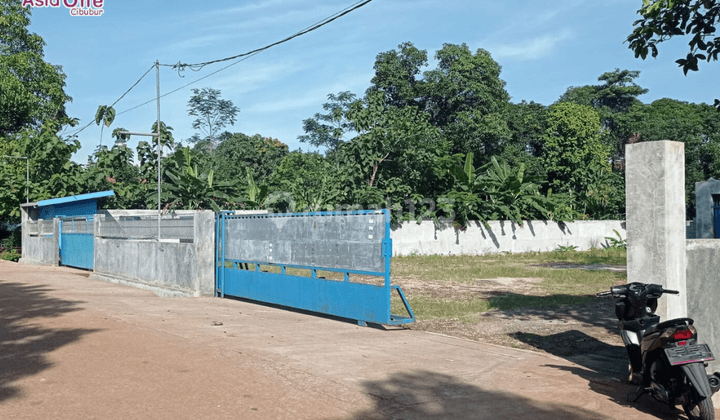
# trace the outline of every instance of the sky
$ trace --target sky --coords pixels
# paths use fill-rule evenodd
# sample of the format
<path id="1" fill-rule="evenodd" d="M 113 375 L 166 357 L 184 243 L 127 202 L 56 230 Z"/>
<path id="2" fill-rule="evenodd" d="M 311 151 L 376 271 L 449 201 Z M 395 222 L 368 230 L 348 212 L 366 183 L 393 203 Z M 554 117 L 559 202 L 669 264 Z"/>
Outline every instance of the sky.
<path id="1" fill-rule="evenodd" d="M 687 55 L 687 38 L 680 38 L 661 44 L 659 58 L 637 59 L 624 41 L 631 32 L 642 0 L 555 0 L 546 3 L 535 0 L 373 0 L 368 4 L 312 32 L 262 52 L 210 76 L 232 62 L 209 65 L 198 71 L 188 69 L 181 73 L 167 66 L 160 67 L 160 92 L 164 94 L 195 82 L 161 99 L 161 120 L 174 129 L 175 141 L 189 139 L 195 132 L 187 104 L 194 88 L 208 87 L 220 90 L 223 98 L 230 100 L 241 110 L 234 125 L 226 127 L 227 131 L 277 138 L 292 149 L 313 150 L 308 144 L 299 142 L 303 120 L 321 111 L 328 94 L 349 91 L 361 97 L 370 84 L 376 56 L 408 41 L 427 52 L 431 62 L 425 70 L 435 68 L 434 53 L 445 44 L 467 44 L 472 51 L 485 48 L 502 67 L 501 77 L 513 102 L 534 101 L 550 106 L 571 86 L 596 85 L 599 75 L 617 68 L 641 71 L 637 83 L 650 91 L 639 99 L 647 104 L 662 97 L 697 103 L 711 103 L 717 95 L 719 63 L 701 63 L 699 72 L 684 74 L 674 61 Z M 68 115 L 80 119 L 80 126 L 63 132 L 70 135 L 93 120 L 98 106 L 115 103 L 157 60 L 162 64 L 206 62 L 243 53 L 279 41 L 354 4 L 359 0 L 216 0 L 212 1 L 164 0 L 104 0 L 101 16 L 71 16 L 69 8 L 32 7 L 30 30 L 45 39 L 45 61 L 61 66 L 67 77 L 65 92 L 74 99 L 67 107 Z M 82 164 L 99 144 L 111 145 L 110 132 L 120 126 L 132 131 L 149 132 L 157 117 L 157 102 L 134 108 L 156 97 L 156 80 L 154 67 L 115 107 L 118 115 L 110 128 L 102 131 L 95 123 L 77 135 L 83 147 L 72 159 Z M 145 138 L 135 136 L 127 143 L 132 147 Z"/>

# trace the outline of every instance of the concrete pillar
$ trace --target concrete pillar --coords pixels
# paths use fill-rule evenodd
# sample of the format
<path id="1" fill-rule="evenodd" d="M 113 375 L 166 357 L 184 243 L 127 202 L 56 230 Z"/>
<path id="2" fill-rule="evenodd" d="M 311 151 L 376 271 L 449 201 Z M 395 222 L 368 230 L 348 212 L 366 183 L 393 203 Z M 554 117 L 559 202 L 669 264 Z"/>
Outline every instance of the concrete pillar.
<path id="1" fill-rule="evenodd" d="M 685 172 L 684 143 L 668 141 L 654 141 L 634 144 L 626 146 L 626 205 L 628 254 L 628 282 L 637 282 L 661 284 L 665 288 L 679 291 L 681 295 L 666 295 L 660 300 L 657 313 L 663 320 L 687 316 L 685 258 Z"/>
<path id="2" fill-rule="evenodd" d="M 197 295 L 210 296 L 214 296 L 215 284 L 215 213 L 212 211 L 196 211 L 194 214 L 194 231 L 193 246 L 195 251 L 194 278 L 194 290 Z"/>

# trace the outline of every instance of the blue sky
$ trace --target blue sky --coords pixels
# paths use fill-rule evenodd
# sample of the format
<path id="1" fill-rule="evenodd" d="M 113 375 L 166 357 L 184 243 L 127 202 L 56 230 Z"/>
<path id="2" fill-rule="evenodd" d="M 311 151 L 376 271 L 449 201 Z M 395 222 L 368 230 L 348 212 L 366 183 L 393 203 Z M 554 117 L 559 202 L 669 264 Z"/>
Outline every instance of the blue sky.
<path id="1" fill-rule="evenodd" d="M 684 75 L 673 61 L 687 54 L 687 39 L 682 38 L 662 45 L 658 59 L 637 60 L 624 42 L 631 30 L 642 0 L 555 0 L 547 3 L 534 0 L 374 0 L 369 4 L 313 32 L 263 52 L 162 99 L 161 119 L 174 129 L 175 140 L 187 139 L 194 134 L 186 107 L 192 88 L 210 87 L 222 90 L 222 98 L 232 100 L 241 110 L 231 131 L 275 137 L 294 149 L 310 150 L 296 139 L 302 132 L 302 120 L 320 112 L 328 94 L 348 90 L 361 96 L 369 85 L 376 55 L 409 41 L 432 56 L 445 43 L 466 43 L 473 50 L 485 48 L 502 67 L 501 76 L 513 101 L 532 100 L 549 106 L 569 87 L 596 83 L 599 75 L 616 68 L 642 71 L 638 83 L 650 91 L 639 99 L 647 103 L 666 97 L 685 101 L 711 103 L 718 94 L 718 63 L 702 63 L 700 72 Z M 274 0 L 228 1 L 106 0 L 100 17 L 72 17 L 66 8 L 33 8 L 31 29 L 45 39 L 45 61 L 62 66 L 67 76 L 66 92 L 74 99 L 68 106 L 69 115 L 81 119 L 81 126 L 93 120 L 98 105 L 109 105 L 119 98 L 157 60 L 164 64 L 204 62 L 238 54 L 278 41 L 353 4 L 357 0 Z M 110 131 L 118 125 L 134 131 L 149 131 L 157 115 L 155 102 L 125 113 L 120 113 L 155 97 L 155 73 L 154 69 L 115 107 L 119 115 L 111 128 L 104 131 L 102 143 L 111 144 Z M 161 93 L 169 92 L 223 67 L 228 63 L 208 66 L 198 72 L 187 70 L 181 75 L 169 67 L 161 67 Z M 73 159 L 83 164 L 100 141 L 100 127 L 93 125 L 78 135 L 83 147 Z M 134 147 L 141 138 L 135 136 L 129 144 Z"/>

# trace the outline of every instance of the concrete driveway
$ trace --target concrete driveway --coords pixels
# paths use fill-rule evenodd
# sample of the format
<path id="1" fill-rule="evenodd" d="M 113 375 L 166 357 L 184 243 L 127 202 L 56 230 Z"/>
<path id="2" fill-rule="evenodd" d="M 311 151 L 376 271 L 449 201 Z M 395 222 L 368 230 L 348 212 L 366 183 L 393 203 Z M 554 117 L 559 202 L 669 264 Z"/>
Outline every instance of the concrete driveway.
<path id="1" fill-rule="evenodd" d="M 63 268 L 25 266 L 0 260 L 0 419 L 477 419 L 674 419 L 682 415 L 646 397 L 634 405 L 623 402 L 631 387 L 589 362 L 585 367 L 553 356 L 398 328 L 360 327 L 353 323 L 230 299 L 204 298 L 160 298 L 147 291 L 89 279 L 86 271 Z M 625 360 L 609 361 L 622 366 Z"/>

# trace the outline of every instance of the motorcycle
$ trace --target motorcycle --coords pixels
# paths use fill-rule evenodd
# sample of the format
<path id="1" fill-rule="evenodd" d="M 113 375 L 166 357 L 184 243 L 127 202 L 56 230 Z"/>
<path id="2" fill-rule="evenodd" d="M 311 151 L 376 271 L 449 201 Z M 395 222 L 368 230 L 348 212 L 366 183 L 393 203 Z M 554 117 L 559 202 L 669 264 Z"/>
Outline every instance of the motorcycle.
<path id="1" fill-rule="evenodd" d="M 681 405 L 691 420 L 715 420 L 714 409 L 711 397 L 720 389 L 720 372 L 708 375 L 705 370 L 707 362 L 715 359 L 708 345 L 697 342 L 697 332 L 692 318 L 680 318 L 660 322 L 660 317 L 656 313 L 659 298 L 664 294 L 678 294 L 678 291 L 663 289 L 662 285 L 635 282 L 624 285 L 611 287 L 610 291 L 598 293 L 597 297 L 612 296 L 615 300 L 615 314 L 619 321 L 620 333 L 628 354 L 630 379 L 632 383 L 639 385 L 638 390 L 628 395 L 628 401 L 634 402 L 647 392 L 658 401 L 668 404 L 672 410 L 677 405 Z"/>

